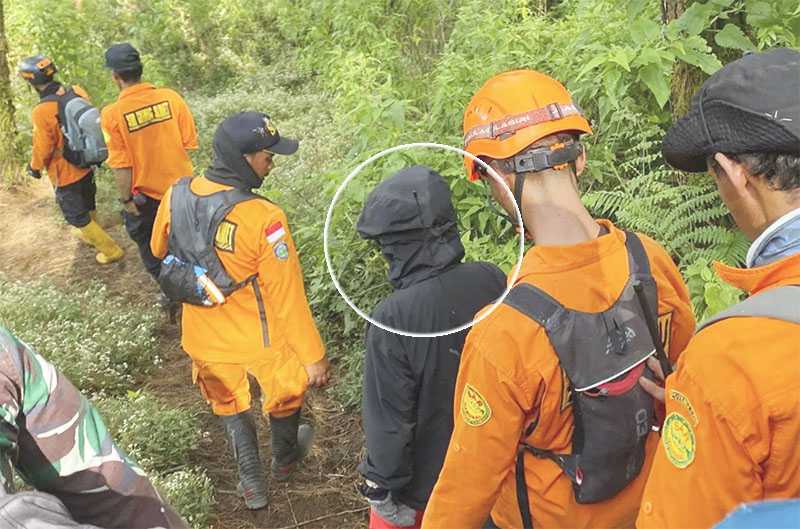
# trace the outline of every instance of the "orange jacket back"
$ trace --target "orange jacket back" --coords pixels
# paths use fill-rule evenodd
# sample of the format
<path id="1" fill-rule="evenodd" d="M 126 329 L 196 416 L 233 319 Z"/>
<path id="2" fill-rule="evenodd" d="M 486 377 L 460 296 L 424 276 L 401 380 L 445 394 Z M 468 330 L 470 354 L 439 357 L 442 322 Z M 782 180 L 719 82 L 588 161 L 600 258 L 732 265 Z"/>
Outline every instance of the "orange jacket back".
<path id="1" fill-rule="evenodd" d="M 637 523 L 638 528 L 707 528 L 713 526 L 740 503 L 765 499 L 800 498 L 800 325 L 766 318 L 748 317 L 722 320 L 699 332 L 691 341 L 666 384 L 666 420 Z M 782 285 L 800 285 L 800 254 L 765 266 L 749 269 L 737 269 L 718 264 L 717 271 L 726 282 L 753 294 Z"/>
<path id="2" fill-rule="evenodd" d="M 301 267 L 285 214 L 277 205 L 262 199 L 255 199 L 237 204 L 228 214 L 217 232 L 214 243 L 215 250 L 231 279 L 240 282 L 257 273 L 257 283 L 248 285 L 230 295 L 224 304 L 211 307 L 184 304 L 182 315 L 182 347 L 193 359 L 205 362 L 232 363 L 246 363 L 278 356 L 293 355 L 305 366 L 324 358 L 325 350 L 306 298 Z M 167 254 L 171 211 L 169 188 L 157 212 L 151 243 L 152 253 L 161 259 Z M 191 190 L 201 196 L 231 188 L 198 176 L 191 183 Z"/>
<path id="3" fill-rule="evenodd" d="M 159 200 L 170 186 L 180 178 L 193 175 L 192 164 L 187 151 L 198 148 L 196 130 L 193 117 L 183 98 L 175 91 L 165 88 L 157 88 L 149 83 L 140 83 L 122 90 L 117 101 L 103 108 L 101 115 L 101 123 L 109 154 L 107 165 L 113 169 L 132 168 L 132 191 L 137 191 Z"/>
<path id="4" fill-rule="evenodd" d="M 45 101 L 37 104 L 32 111 L 33 141 L 30 165 L 32 169 L 40 171 L 45 169 L 52 184 L 56 187 L 64 187 L 79 180 L 88 173 L 90 169 L 78 167 L 67 162 L 62 155 L 64 144 L 64 138 L 59 126 L 57 101 Z M 85 99 L 90 100 L 88 93 L 79 86 L 72 86 L 74 92 Z"/>
<path id="5" fill-rule="evenodd" d="M 455 395 L 455 427 L 444 465 L 423 520 L 424 529 L 481 528 L 489 512 L 500 527 L 522 527 L 517 500 L 514 464 L 520 439 L 535 447 L 559 453 L 570 453 L 574 423 L 568 382 L 544 329 L 511 307 L 502 305 L 470 331 L 463 354 Z M 536 285 L 570 309 L 591 312 L 605 311 L 617 300 L 629 278 L 625 234 L 607 221 L 598 221 L 610 231 L 596 240 L 572 246 L 535 246 L 525 256 L 518 281 Z M 640 475 L 615 497 L 597 504 L 576 504 L 570 481 L 554 462 L 525 454 L 525 472 L 534 527 L 633 527 L 650 462 L 658 440 L 652 433 L 646 445 L 647 459 Z M 674 263 L 657 243 L 641 235 L 658 289 L 661 336 L 673 360 L 684 347 L 693 333 L 694 321 L 687 290 Z M 525 436 L 525 429 L 539 419 L 531 435 Z"/>

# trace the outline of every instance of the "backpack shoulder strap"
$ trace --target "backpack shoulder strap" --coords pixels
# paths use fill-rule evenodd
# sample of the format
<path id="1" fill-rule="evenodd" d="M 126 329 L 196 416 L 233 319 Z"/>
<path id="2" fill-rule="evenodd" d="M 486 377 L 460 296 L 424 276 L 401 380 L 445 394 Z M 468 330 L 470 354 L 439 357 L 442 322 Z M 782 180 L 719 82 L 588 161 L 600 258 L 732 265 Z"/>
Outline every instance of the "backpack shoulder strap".
<path id="1" fill-rule="evenodd" d="M 640 238 L 636 233 L 626 230 L 626 248 L 629 256 L 630 276 L 652 276 L 649 259 L 642 242 Z"/>
<path id="2" fill-rule="evenodd" d="M 722 320 L 739 317 L 758 317 L 782 320 L 792 323 L 800 324 L 800 285 L 792 285 L 774 288 L 753 296 L 734 306 L 717 314 L 699 325 L 697 331 L 698 332 Z"/>
<path id="3" fill-rule="evenodd" d="M 557 323 L 560 315 L 564 313 L 567 309 L 559 302 L 542 290 L 528 283 L 520 283 L 512 288 L 503 303 L 512 307 L 540 325 L 547 331 L 551 330 Z"/>

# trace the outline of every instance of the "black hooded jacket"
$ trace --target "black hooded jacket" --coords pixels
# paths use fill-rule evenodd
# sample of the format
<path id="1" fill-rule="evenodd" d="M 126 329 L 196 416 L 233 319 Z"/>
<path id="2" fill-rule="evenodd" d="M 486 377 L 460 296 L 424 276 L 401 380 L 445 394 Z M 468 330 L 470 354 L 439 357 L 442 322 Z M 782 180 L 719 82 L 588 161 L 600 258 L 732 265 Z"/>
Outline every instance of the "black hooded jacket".
<path id="1" fill-rule="evenodd" d="M 372 318 L 395 329 L 416 332 L 441 332 L 470 322 L 478 311 L 501 297 L 506 285 L 505 275 L 494 265 L 486 263 L 460 263 L 464 256 L 448 185 L 441 176 L 426 167 L 414 166 L 401 171 L 384 181 L 371 192 L 356 227 L 363 238 L 376 240 L 389 264 L 389 279 L 396 290 L 373 309 Z M 371 325 L 367 327 L 362 411 L 368 455 L 358 468 L 364 477 L 391 491 L 397 500 L 418 511 L 425 508 L 443 463 L 453 426 L 453 395 L 460 357 L 467 330 L 435 338 L 414 338 L 401 336 Z"/>

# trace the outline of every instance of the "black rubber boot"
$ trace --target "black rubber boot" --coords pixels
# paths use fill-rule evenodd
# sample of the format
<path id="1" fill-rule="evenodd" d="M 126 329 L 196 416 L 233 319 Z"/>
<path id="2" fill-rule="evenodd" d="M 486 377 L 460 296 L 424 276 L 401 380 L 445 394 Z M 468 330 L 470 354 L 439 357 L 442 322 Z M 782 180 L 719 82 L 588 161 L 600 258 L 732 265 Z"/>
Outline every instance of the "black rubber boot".
<path id="1" fill-rule="evenodd" d="M 311 425 L 299 423 L 300 415 L 300 409 L 295 413 L 287 417 L 280 418 L 269 416 L 271 431 L 272 459 L 271 464 L 271 475 L 274 480 L 280 482 L 288 480 L 294 468 L 309 452 L 313 442 L 314 430 Z"/>
<path id="2" fill-rule="evenodd" d="M 234 415 L 221 417 L 238 466 L 239 480 L 238 490 L 243 497 L 247 508 L 253 510 L 261 509 L 267 506 L 268 502 L 266 477 L 259 456 L 257 434 L 254 421 L 251 412 L 247 411 Z"/>

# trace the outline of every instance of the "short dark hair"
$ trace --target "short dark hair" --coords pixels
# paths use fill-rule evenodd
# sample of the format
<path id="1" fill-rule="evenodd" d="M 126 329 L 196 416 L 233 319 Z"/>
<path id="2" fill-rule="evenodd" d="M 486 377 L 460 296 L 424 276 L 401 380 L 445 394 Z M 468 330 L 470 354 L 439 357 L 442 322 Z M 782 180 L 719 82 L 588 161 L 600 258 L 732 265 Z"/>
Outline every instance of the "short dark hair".
<path id="1" fill-rule="evenodd" d="M 770 188 L 777 191 L 800 191 L 800 156 L 792 154 L 772 153 L 745 153 L 743 154 L 724 154 L 730 159 L 745 166 L 751 174 L 759 176 L 765 180 Z M 710 163 L 715 172 L 724 172 L 716 160 L 710 156 Z"/>
<path id="2" fill-rule="evenodd" d="M 123 81 L 127 83 L 135 83 L 141 81 L 142 76 L 143 72 L 143 68 L 141 65 L 137 67 L 132 69 L 120 70 L 119 71 L 115 70 L 114 73 Z"/>

